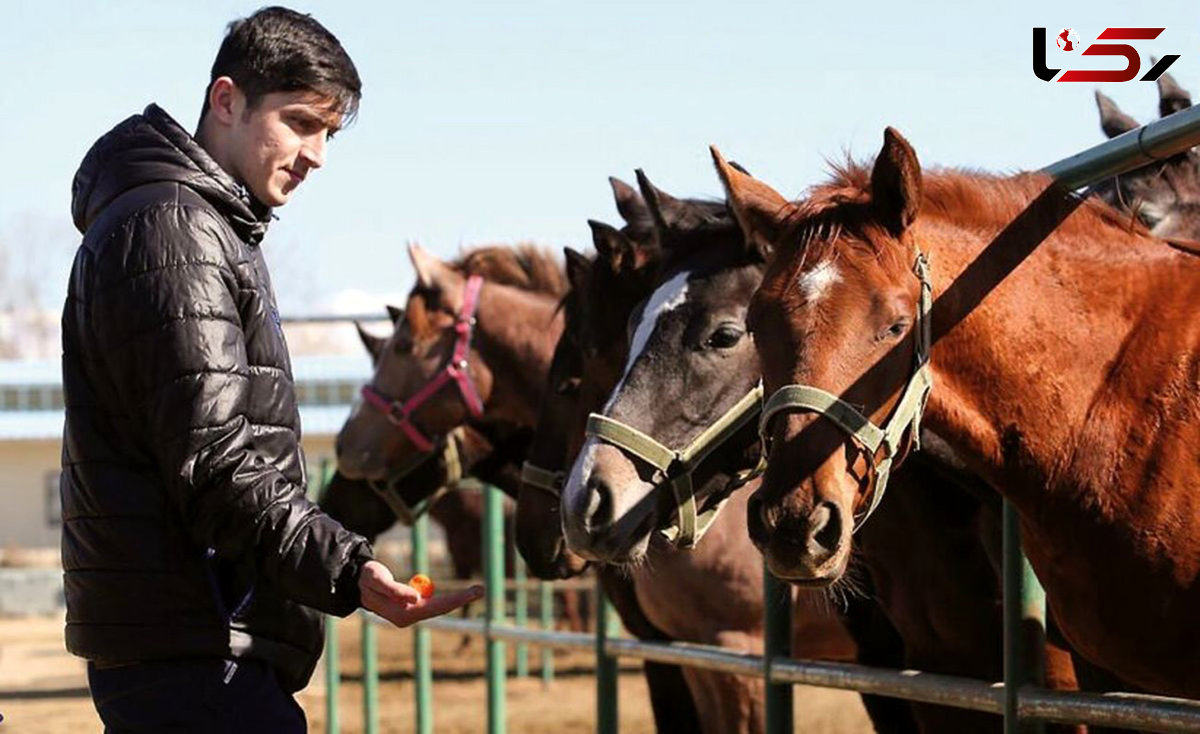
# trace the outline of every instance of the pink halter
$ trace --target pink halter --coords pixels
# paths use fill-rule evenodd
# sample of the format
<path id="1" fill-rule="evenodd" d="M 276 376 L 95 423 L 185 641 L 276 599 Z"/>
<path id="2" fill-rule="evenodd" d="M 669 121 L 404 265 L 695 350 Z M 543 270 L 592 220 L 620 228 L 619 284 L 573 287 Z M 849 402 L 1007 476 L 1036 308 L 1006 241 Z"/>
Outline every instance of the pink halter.
<path id="1" fill-rule="evenodd" d="M 468 362 L 472 332 L 476 322 L 475 314 L 478 306 L 478 297 L 484 280 L 478 275 L 470 275 L 467 280 L 464 293 L 462 308 L 454 326 L 457 336 L 453 352 L 449 361 L 438 373 L 415 394 L 406 401 L 390 398 L 369 384 L 363 386 L 361 392 L 365 401 L 384 415 L 395 426 L 405 434 L 418 450 L 427 453 L 433 450 L 435 442 L 426 436 L 411 420 L 410 416 L 449 382 L 456 384 L 464 403 L 473 418 L 480 418 L 483 412 L 483 402 L 469 375 Z"/>

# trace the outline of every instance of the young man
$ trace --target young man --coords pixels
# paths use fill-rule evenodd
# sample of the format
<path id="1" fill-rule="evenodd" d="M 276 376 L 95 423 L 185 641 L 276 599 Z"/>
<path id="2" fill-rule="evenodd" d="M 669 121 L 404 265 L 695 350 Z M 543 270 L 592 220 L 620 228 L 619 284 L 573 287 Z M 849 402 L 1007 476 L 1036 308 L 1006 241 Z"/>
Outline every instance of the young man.
<path id="1" fill-rule="evenodd" d="M 63 551 L 69 651 L 87 659 L 91 694 L 108 731 L 305 731 L 305 717 L 291 695 L 308 682 L 322 647 L 321 612 L 345 616 L 361 605 L 402 626 L 455 608 L 481 595 L 481 589 L 424 600 L 373 559 L 369 544 L 328 517 L 305 498 L 304 460 L 290 364 L 260 243 L 274 208 L 325 162 L 327 139 L 356 113 L 361 87 L 356 68 L 335 37 L 311 17 L 282 8 L 267 8 L 232 24 L 216 58 L 195 138 L 154 104 L 98 139 L 73 180 L 73 221 L 84 236 L 75 260 L 63 316 L 63 375 L 67 409 L 63 449 Z"/>

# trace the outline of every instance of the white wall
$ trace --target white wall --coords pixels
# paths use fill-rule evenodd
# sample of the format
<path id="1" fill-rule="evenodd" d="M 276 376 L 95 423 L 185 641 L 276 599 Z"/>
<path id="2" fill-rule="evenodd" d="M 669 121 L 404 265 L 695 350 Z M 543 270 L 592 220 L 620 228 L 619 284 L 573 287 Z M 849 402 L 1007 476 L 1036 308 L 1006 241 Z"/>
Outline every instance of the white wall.
<path id="1" fill-rule="evenodd" d="M 0 441 L 0 549 L 27 548 L 58 548 L 60 541 L 60 526 L 47 520 L 48 511 L 58 512 L 57 480 L 60 464 L 60 442 L 56 440 L 37 441 Z M 333 436 L 329 435 L 304 436 L 303 444 L 311 472 L 317 472 L 320 458 L 334 456 Z M 52 505 L 48 508 L 47 491 Z"/>
<path id="2" fill-rule="evenodd" d="M 0 502 L 0 548 L 59 547 L 59 527 L 47 520 L 47 491 L 51 492 L 52 509 L 57 512 L 57 479 L 60 462 L 60 441 L 22 441 L 0 442 Z M 47 490 L 49 476 L 52 490 Z"/>

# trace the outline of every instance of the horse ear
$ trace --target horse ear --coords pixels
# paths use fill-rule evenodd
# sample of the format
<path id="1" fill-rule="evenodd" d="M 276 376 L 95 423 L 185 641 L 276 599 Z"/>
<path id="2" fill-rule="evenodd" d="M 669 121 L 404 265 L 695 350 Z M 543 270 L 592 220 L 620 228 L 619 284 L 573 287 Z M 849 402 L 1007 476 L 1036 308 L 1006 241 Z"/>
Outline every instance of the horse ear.
<path id="1" fill-rule="evenodd" d="M 390 304 L 385 307 L 391 321 L 394 325 L 398 324 L 404 317 L 404 310 L 401 308 Z"/>
<path id="2" fill-rule="evenodd" d="M 904 137 L 892 127 L 887 127 L 884 132 L 884 143 L 876 159 L 871 176 L 871 191 L 873 203 L 887 226 L 897 236 L 910 226 L 916 217 L 921 203 L 922 193 L 921 170 L 915 151 Z"/>
<path id="3" fill-rule="evenodd" d="M 728 204 L 741 228 L 748 246 L 757 250 L 765 258 L 769 255 L 781 233 L 781 222 L 794 206 L 771 187 L 748 174 L 742 167 L 726 161 L 715 145 L 710 147 L 715 167 L 725 189 Z"/>
<path id="4" fill-rule="evenodd" d="M 608 224 L 594 220 L 588 220 L 588 224 L 592 231 L 594 246 L 598 254 L 598 260 L 607 263 L 611 271 L 615 273 L 620 272 L 623 266 L 632 266 L 635 257 L 633 242 L 621 232 Z"/>
<path id="5" fill-rule="evenodd" d="M 566 273 L 568 281 L 573 289 L 580 289 L 591 268 L 592 263 L 586 256 L 569 247 L 564 247 L 563 249 L 566 265 Z"/>
<path id="6" fill-rule="evenodd" d="M 1159 94 L 1159 108 L 1160 116 L 1164 117 L 1192 106 L 1190 94 L 1176 82 L 1170 74 L 1164 73 L 1158 78 L 1157 83 Z M 1153 63 L 1157 64 L 1157 59 L 1153 59 Z"/>
<path id="7" fill-rule="evenodd" d="M 461 274 L 414 242 L 409 244 L 408 249 L 409 255 L 417 275 L 419 285 L 423 288 L 436 292 L 443 307 L 454 312 L 461 310 L 464 284 L 464 280 Z"/>
<path id="8" fill-rule="evenodd" d="M 647 227 L 652 225 L 652 215 L 644 199 L 632 186 L 614 177 L 610 177 L 609 180 L 614 196 L 617 209 L 624 220 L 630 225 Z"/>
<path id="9" fill-rule="evenodd" d="M 387 339 L 376 336 L 368 332 L 359 321 L 355 321 L 355 326 L 361 340 L 371 357 L 373 363 L 378 363 L 379 360 L 387 343 Z"/>
<path id="10" fill-rule="evenodd" d="M 1100 116 L 1101 128 L 1108 138 L 1112 138 L 1139 127 L 1137 121 L 1120 110 L 1113 100 L 1097 90 L 1095 96 Z"/>

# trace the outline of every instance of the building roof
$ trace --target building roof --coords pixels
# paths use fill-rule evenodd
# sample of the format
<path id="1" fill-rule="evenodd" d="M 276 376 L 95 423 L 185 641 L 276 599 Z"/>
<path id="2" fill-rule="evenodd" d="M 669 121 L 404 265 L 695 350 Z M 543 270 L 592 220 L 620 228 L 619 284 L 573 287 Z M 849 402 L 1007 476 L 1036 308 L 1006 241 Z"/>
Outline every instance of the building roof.
<path id="1" fill-rule="evenodd" d="M 366 353 L 352 355 L 306 356 L 293 358 L 293 371 L 299 393 L 301 387 L 308 384 L 348 384 L 356 386 L 371 377 L 371 363 Z M 41 440 L 61 440 L 63 425 L 63 410 L 0 410 L 0 441 Z M 58 361 L 0 361 L 0 391 L 9 390 L 56 388 L 61 385 L 61 368 Z M 352 407 L 349 402 L 341 404 L 300 405 L 301 426 L 304 435 L 320 436 L 335 435 L 340 429 Z"/>
<path id="2" fill-rule="evenodd" d="M 41 441 L 62 439 L 64 416 L 62 411 L 0 411 L 0 441 Z M 333 436 L 339 432 L 349 414 L 352 406 L 345 405 L 333 406 L 304 406 L 300 407 L 301 428 L 304 436 Z"/>
<path id="3" fill-rule="evenodd" d="M 297 381 L 365 380 L 371 376 L 371 361 L 365 351 L 357 354 L 338 355 L 297 356 L 292 359 L 293 373 Z M 36 361 L 14 360 L 0 360 L 0 386 L 58 386 L 61 382 L 61 364 L 59 360 L 40 360 Z"/>

